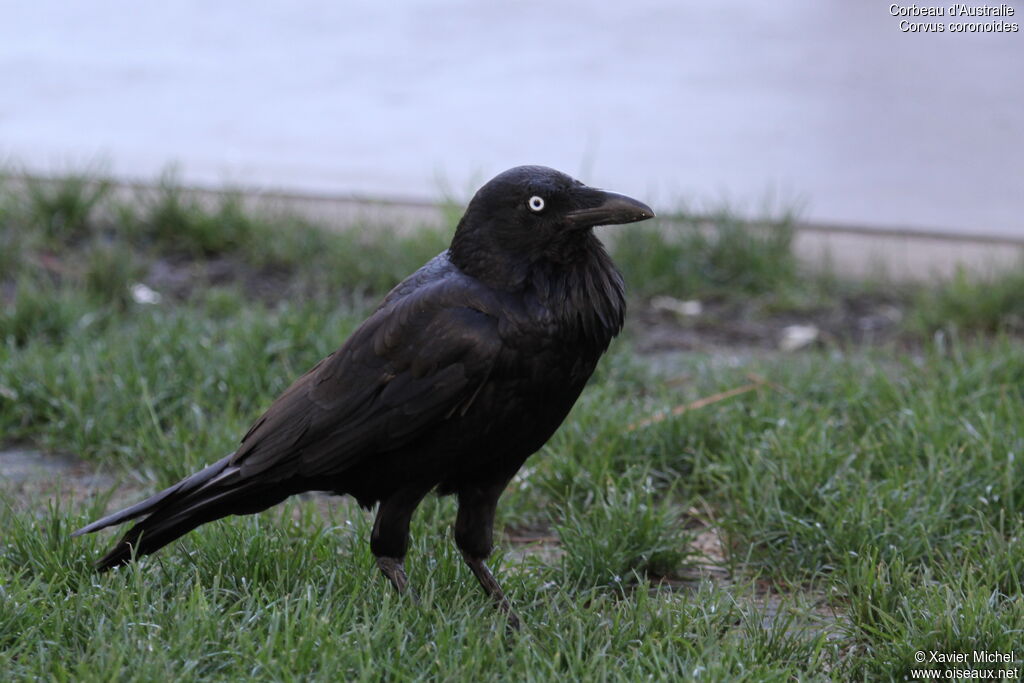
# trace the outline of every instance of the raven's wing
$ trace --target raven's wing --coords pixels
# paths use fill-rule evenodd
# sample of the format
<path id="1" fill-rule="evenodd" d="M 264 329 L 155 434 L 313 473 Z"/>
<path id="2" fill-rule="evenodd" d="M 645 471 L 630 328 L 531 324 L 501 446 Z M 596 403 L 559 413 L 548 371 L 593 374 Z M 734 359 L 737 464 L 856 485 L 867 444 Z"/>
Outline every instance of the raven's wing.
<path id="1" fill-rule="evenodd" d="M 465 411 L 489 376 L 502 348 L 497 319 L 473 303 L 489 292 L 452 269 L 439 278 L 396 292 L 336 351 L 288 388 L 253 426 L 233 454 L 140 503 L 107 516 L 74 533 L 88 533 L 144 515 L 96 565 L 105 570 L 158 549 L 205 522 L 228 515 L 260 511 L 302 488 L 315 488 L 300 483 L 334 478 L 374 454 L 401 447 L 441 422 Z"/>
<path id="2" fill-rule="evenodd" d="M 492 292 L 473 279 L 465 277 L 441 256 L 400 284 L 337 352 L 326 358 L 288 388 L 250 429 L 236 452 L 142 502 L 92 523 L 74 533 L 87 533 L 145 515 L 97 564 L 102 570 L 129 561 L 133 555 L 151 553 L 201 524 L 226 515 L 260 511 L 289 495 L 303 479 L 333 478 L 377 453 L 399 448 L 441 423 L 465 412 L 487 380 L 504 347 L 499 332 L 500 305 Z"/>
<path id="3" fill-rule="evenodd" d="M 502 347 L 496 316 L 481 311 L 480 302 L 490 297 L 480 284 L 455 272 L 388 299 L 336 352 L 319 363 L 284 392 L 246 434 L 222 477 L 282 479 L 339 475 L 372 454 L 399 448 L 445 419 L 464 413 L 489 375 Z"/>

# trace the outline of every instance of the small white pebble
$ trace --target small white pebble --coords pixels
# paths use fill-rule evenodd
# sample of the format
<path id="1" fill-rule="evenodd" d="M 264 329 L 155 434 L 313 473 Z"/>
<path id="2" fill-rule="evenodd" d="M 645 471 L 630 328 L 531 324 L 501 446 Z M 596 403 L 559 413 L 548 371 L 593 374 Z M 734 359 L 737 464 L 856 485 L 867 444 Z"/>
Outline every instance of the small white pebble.
<path id="1" fill-rule="evenodd" d="M 794 351 L 809 345 L 818 339 L 819 331 L 817 327 L 813 325 L 791 325 L 784 328 L 779 344 L 779 348 L 783 351 Z"/>
<path id="2" fill-rule="evenodd" d="M 132 299 L 138 304 L 151 305 L 159 303 L 162 297 L 159 293 L 142 283 L 136 283 L 131 286 L 130 291 Z"/>
<path id="3" fill-rule="evenodd" d="M 698 300 L 681 300 L 668 296 L 656 296 L 651 299 L 651 306 L 655 309 L 670 312 L 682 316 L 693 316 L 700 315 L 703 310 L 702 302 Z"/>

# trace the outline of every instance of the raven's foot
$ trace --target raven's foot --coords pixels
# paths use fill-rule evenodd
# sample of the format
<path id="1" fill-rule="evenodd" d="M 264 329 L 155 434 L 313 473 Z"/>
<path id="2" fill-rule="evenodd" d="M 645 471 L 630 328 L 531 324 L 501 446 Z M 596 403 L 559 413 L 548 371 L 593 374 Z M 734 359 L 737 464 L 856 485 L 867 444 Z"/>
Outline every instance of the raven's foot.
<path id="1" fill-rule="evenodd" d="M 482 558 L 475 558 L 463 553 L 464 560 L 473 572 L 480 584 L 495 603 L 496 607 L 506 615 L 508 627 L 516 632 L 522 629 L 522 623 L 497 581 Z"/>
<path id="2" fill-rule="evenodd" d="M 409 586 L 409 582 L 404 569 L 403 559 L 399 558 L 395 558 L 381 556 L 376 558 L 377 565 L 395 588 L 400 595 L 409 595 L 415 603 L 419 601 L 414 590 Z"/>

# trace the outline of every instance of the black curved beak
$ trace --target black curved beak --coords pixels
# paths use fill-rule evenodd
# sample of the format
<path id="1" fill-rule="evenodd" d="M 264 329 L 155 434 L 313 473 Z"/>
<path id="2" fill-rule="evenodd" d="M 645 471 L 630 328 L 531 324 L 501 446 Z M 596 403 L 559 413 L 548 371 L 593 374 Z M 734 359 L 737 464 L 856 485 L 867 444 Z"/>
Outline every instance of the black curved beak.
<path id="1" fill-rule="evenodd" d="M 635 199 L 619 194 L 582 186 L 574 192 L 579 208 L 569 211 L 566 216 L 567 221 L 571 226 L 584 228 L 605 225 L 614 225 L 630 223 L 649 219 L 655 216 L 654 211 L 647 205 Z"/>

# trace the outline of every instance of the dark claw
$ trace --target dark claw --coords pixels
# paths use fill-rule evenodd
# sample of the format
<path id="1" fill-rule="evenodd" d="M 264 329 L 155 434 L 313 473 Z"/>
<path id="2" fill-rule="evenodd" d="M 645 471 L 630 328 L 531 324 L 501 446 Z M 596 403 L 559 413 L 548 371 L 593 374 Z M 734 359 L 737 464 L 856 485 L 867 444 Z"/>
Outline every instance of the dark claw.
<path id="1" fill-rule="evenodd" d="M 418 597 L 415 592 L 411 587 L 404 569 L 403 560 L 389 557 L 377 557 L 376 560 L 378 566 L 382 572 L 388 579 L 400 595 L 408 595 L 414 602 L 418 603 Z"/>
<path id="2" fill-rule="evenodd" d="M 508 626 L 511 630 L 519 631 L 523 628 L 521 620 L 512 607 L 496 579 L 486 565 L 483 559 L 473 558 L 463 553 L 464 560 L 473 572 L 480 584 L 495 603 L 496 607 L 506 615 Z"/>

